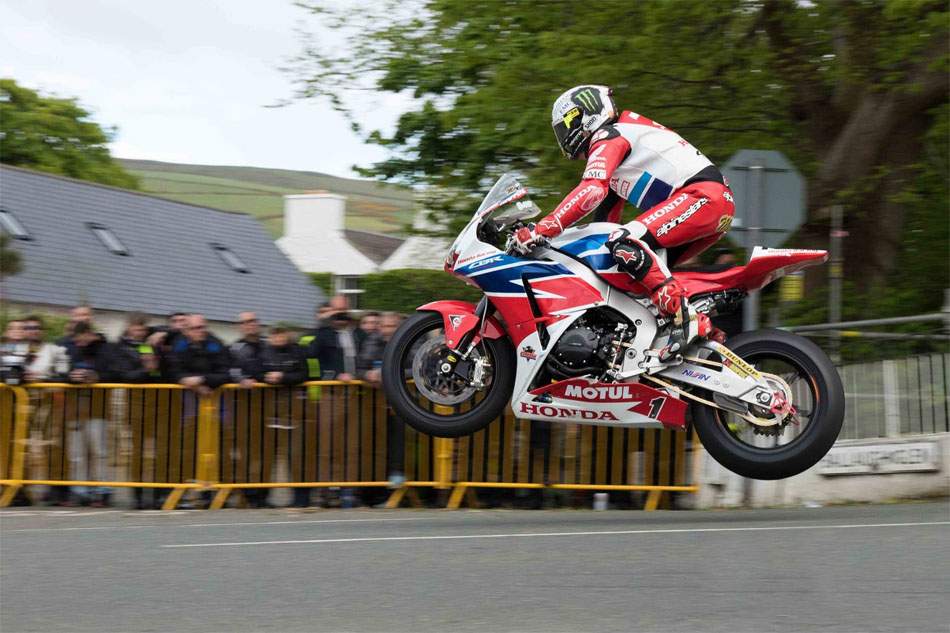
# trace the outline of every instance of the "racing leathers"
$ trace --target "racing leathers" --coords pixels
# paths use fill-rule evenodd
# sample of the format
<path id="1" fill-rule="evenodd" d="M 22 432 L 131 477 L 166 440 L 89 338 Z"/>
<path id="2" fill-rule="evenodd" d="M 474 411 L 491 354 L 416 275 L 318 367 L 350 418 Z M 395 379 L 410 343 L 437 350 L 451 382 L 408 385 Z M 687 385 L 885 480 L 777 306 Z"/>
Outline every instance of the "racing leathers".
<path id="1" fill-rule="evenodd" d="M 730 227 L 734 214 L 733 197 L 721 173 L 703 154 L 673 131 L 633 112 L 624 111 L 615 123 L 604 126 L 592 135 L 582 181 L 553 212 L 538 222 L 531 235 L 517 236 L 521 243 L 554 238 L 566 228 L 593 212 L 595 221 L 619 223 L 624 202 L 629 202 L 644 212 L 635 220 L 617 229 L 606 242 L 619 269 L 628 273 L 642 285 L 663 315 L 674 317 L 674 327 L 669 344 L 659 354 L 664 359 L 697 336 L 709 334 L 711 327 L 705 314 L 696 314 L 688 304 L 683 286 L 670 275 L 669 266 L 698 254 L 720 239 Z M 657 248 L 666 249 L 666 264 L 656 256 Z"/>

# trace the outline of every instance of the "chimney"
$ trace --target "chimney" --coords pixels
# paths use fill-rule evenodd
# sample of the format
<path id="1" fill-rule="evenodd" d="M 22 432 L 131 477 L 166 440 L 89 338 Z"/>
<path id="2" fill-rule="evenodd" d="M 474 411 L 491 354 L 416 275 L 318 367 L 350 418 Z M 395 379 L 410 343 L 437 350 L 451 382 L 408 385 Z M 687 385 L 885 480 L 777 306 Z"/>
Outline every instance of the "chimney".
<path id="1" fill-rule="evenodd" d="M 330 232 L 341 232 L 344 227 L 344 218 L 346 203 L 346 197 L 341 195 L 329 193 L 325 191 L 316 191 L 284 196 L 285 208 L 284 237 L 312 237 L 324 235 Z"/>

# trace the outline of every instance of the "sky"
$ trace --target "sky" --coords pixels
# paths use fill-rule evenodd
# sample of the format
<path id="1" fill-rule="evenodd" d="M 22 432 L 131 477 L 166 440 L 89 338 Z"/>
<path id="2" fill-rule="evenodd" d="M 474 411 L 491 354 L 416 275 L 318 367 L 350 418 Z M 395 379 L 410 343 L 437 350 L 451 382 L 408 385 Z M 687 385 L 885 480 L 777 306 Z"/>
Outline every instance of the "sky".
<path id="1" fill-rule="evenodd" d="M 267 108 L 293 94 L 291 77 L 278 69 L 302 48 L 294 29 L 301 25 L 333 38 L 311 15 L 288 0 L 83 0 L 0 0 L 0 75 L 47 94 L 76 98 L 98 124 L 118 128 L 111 149 L 113 156 L 198 164 L 251 166 L 313 171 L 352 178 L 352 164 L 365 166 L 386 157 L 382 148 L 365 144 L 349 129 L 349 123 L 325 103 L 310 101 L 279 108 Z M 360 123 L 367 129 L 389 130 L 409 102 L 398 94 L 362 92 Z"/>

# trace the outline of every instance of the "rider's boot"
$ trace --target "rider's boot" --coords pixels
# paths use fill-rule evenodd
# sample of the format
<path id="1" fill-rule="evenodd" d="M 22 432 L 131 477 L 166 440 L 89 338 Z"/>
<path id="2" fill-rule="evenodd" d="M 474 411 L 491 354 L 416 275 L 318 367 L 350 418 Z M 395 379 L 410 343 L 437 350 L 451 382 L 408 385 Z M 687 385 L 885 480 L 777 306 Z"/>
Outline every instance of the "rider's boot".
<path id="1" fill-rule="evenodd" d="M 671 276 L 668 269 L 658 260 L 650 247 L 642 241 L 632 237 L 628 229 L 622 228 L 613 232 L 606 243 L 617 264 L 619 269 L 629 274 L 636 280 L 651 289 L 651 299 L 662 316 L 672 316 L 674 322 L 667 345 L 658 350 L 654 350 L 662 361 L 668 360 L 698 337 L 707 335 L 713 329 L 707 315 L 697 312 L 688 302 L 685 290 L 679 282 Z"/>
<path id="2" fill-rule="evenodd" d="M 666 361 L 685 348 L 697 338 L 707 336 L 712 332 L 713 328 L 707 314 L 697 312 L 689 302 L 684 289 L 680 283 L 674 278 L 668 278 L 660 287 L 655 289 L 651 295 L 651 299 L 662 314 L 673 317 L 673 325 L 667 345 L 659 350 L 659 357 L 661 361 Z"/>

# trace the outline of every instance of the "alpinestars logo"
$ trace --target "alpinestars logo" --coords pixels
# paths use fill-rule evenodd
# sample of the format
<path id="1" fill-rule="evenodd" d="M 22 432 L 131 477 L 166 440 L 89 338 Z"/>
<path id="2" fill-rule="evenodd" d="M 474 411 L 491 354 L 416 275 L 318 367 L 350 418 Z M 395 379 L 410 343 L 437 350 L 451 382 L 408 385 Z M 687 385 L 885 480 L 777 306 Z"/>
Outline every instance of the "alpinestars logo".
<path id="1" fill-rule="evenodd" d="M 730 192 L 726 191 L 723 192 L 723 197 L 728 201 L 732 203 L 734 203 L 734 199 Z"/>
<path id="2" fill-rule="evenodd" d="M 641 252 L 634 252 L 618 248 L 614 252 L 614 256 L 624 261 L 624 262 L 628 268 L 636 268 L 640 266 L 642 262 L 641 257 Z"/>
<path id="3" fill-rule="evenodd" d="M 591 89 L 587 88 L 574 95 L 573 100 L 580 105 L 590 111 L 595 111 L 599 109 L 600 105 L 600 100 L 598 95 Z"/>
<path id="4" fill-rule="evenodd" d="M 668 233 L 677 226 L 684 222 L 698 211 L 703 206 L 708 202 L 707 198 L 701 198 L 691 205 L 680 215 L 663 225 L 656 233 L 657 237 L 662 236 Z"/>

